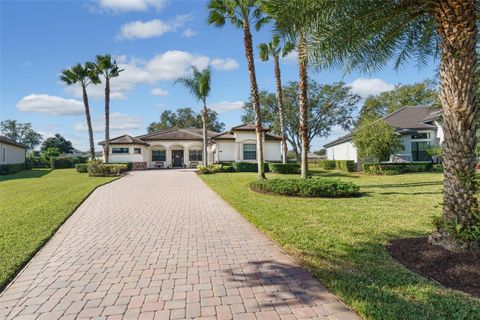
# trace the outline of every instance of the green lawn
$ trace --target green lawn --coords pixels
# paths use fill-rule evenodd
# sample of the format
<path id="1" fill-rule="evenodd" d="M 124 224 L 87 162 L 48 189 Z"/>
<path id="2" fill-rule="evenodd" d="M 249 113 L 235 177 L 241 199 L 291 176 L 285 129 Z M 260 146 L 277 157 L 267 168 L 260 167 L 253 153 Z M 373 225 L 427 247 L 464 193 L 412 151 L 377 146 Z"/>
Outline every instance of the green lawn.
<path id="1" fill-rule="evenodd" d="M 78 173 L 73 169 L 52 170 L 40 169 L 21 172 L 13 175 L 0 176 L 0 290 L 5 286 L 26 262 L 33 256 L 83 200 L 98 186 L 116 179 L 111 177 L 100 178 Z"/>
<path id="2" fill-rule="evenodd" d="M 306 267 L 344 302 L 363 317 L 369 319 L 480 319 L 480 301 L 462 293 L 444 288 L 411 272 L 391 258 L 385 247 L 389 240 L 400 237 L 425 236 L 432 230 L 431 217 L 441 212 L 442 175 L 436 173 L 389 176 L 368 176 L 352 173 L 316 171 L 317 175 L 337 177 L 358 183 L 365 195 L 359 198 L 326 199 L 296 198 L 259 194 L 249 190 L 249 183 L 255 179 L 255 173 L 226 173 L 200 176 L 206 183 L 262 231 L 266 233 L 300 263 Z"/>

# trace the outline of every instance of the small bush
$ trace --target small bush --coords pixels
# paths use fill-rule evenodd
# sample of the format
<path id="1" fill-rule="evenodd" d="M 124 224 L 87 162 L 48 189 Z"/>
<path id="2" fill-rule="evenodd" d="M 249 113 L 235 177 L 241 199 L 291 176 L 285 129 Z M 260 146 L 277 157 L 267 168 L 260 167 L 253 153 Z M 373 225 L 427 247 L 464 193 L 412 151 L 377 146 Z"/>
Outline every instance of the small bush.
<path id="1" fill-rule="evenodd" d="M 75 167 L 76 171 L 80 173 L 87 173 L 88 171 L 88 164 L 76 164 Z"/>
<path id="2" fill-rule="evenodd" d="M 6 175 L 13 174 L 20 171 L 25 170 L 26 167 L 24 163 L 21 163 L 17 164 L 8 164 L 0 165 L 0 175 Z"/>
<path id="3" fill-rule="evenodd" d="M 101 177 L 108 176 L 117 176 L 124 172 L 128 170 L 127 164 L 104 164 L 102 161 L 98 160 L 91 160 L 88 164 L 88 172 L 89 176 Z"/>
<path id="4" fill-rule="evenodd" d="M 234 170 L 233 166 L 229 165 L 222 165 L 221 171 L 224 172 L 235 172 L 235 168 Z"/>
<path id="5" fill-rule="evenodd" d="M 200 173 L 203 174 L 212 174 L 222 172 L 226 172 L 228 171 L 224 171 L 222 165 L 220 164 L 211 164 L 206 166 L 202 165 L 198 165 L 197 167 Z"/>
<path id="6" fill-rule="evenodd" d="M 443 171 L 443 165 L 441 164 L 434 164 L 432 170 L 434 171 L 432 172 L 442 173 Z"/>
<path id="7" fill-rule="evenodd" d="M 256 162 L 234 162 L 232 165 L 236 172 L 256 172 L 258 171 L 257 164 Z M 269 168 L 268 163 L 266 163 L 264 164 L 265 172 L 269 172 Z"/>
<path id="8" fill-rule="evenodd" d="M 336 168 L 336 161 L 334 160 L 320 160 L 318 163 L 318 167 L 322 169 L 328 170 L 332 170 Z"/>
<path id="9" fill-rule="evenodd" d="M 335 164 L 336 169 L 349 172 L 354 172 L 355 170 L 355 162 L 352 160 L 337 160 L 336 159 Z"/>
<path id="10" fill-rule="evenodd" d="M 131 162 L 118 162 L 116 163 L 108 163 L 111 164 L 123 164 L 127 166 L 127 169 L 124 171 L 131 171 L 133 166 L 133 163 Z"/>
<path id="11" fill-rule="evenodd" d="M 285 164 L 281 163 L 269 163 L 268 165 L 270 173 L 271 172 L 282 174 L 294 174 L 299 172 L 300 168 L 300 164 L 296 163 L 289 163 Z"/>
<path id="12" fill-rule="evenodd" d="M 433 164 L 430 162 L 407 162 L 405 163 L 383 163 L 379 164 L 369 163 L 364 163 L 362 166 L 364 173 L 378 175 L 400 174 L 402 173 L 425 172 L 429 172 L 433 170 Z"/>
<path id="13" fill-rule="evenodd" d="M 80 164 L 85 163 L 88 161 L 87 157 L 59 157 L 57 158 L 51 158 L 51 168 L 54 169 L 70 168 L 74 168 L 76 164 Z"/>
<path id="14" fill-rule="evenodd" d="M 283 179 L 261 180 L 256 181 L 250 184 L 251 189 L 258 192 L 270 193 L 289 196 L 314 197 L 346 197 L 359 196 L 360 194 L 358 186 L 350 182 L 346 182 L 337 179 L 319 178 L 317 179 Z"/>

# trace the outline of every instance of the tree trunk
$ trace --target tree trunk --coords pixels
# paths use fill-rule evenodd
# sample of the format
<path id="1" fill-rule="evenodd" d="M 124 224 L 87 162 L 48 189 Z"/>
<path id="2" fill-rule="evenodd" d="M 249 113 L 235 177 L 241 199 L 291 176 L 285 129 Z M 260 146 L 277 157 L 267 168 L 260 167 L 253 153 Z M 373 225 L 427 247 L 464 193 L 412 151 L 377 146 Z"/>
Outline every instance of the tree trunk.
<path id="1" fill-rule="evenodd" d="M 440 88 L 439 95 L 443 110 L 443 129 L 444 133 L 443 152 L 444 182 L 443 215 L 446 222 L 460 224 L 467 229 L 479 223 L 472 214 L 479 209 L 476 199 L 475 167 L 476 159 L 475 154 L 477 119 L 477 99 L 476 95 L 477 81 L 475 72 L 477 60 L 476 52 L 477 36 L 477 16 L 476 1 L 468 0 L 446 0 L 437 2 L 434 11 L 434 15 L 441 41 Z M 452 243 L 447 235 L 445 241 L 439 241 L 436 243 L 448 247 Z"/>
<path id="2" fill-rule="evenodd" d="M 109 77 L 106 77 L 105 94 L 105 138 L 104 151 L 105 163 L 109 163 L 109 149 L 110 151 L 109 144 L 109 128 L 110 100 L 110 81 Z"/>
<path id="3" fill-rule="evenodd" d="M 299 75 L 299 94 L 300 116 L 300 125 L 301 149 L 301 179 L 306 179 L 308 175 L 308 152 L 309 148 L 308 135 L 308 126 L 307 83 L 307 51 L 305 34 L 301 32 L 299 39 L 298 47 Z"/>
<path id="4" fill-rule="evenodd" d="M 208 121 L 208 113 L 207 108 L 205 103 L 204 101 L 203 113 L 202 111 L 203 131 L 203 163 L 206 167 L 208 164 L 208 149 L 207 151 L 208 143 L 207 127 Z"/>
<path id="5" fill-rule="evenodd" d="M 284 164 L 287 163 L 287 145 L 286 141 L 285 122 L 285 112 L 283 106 L 283 96 L 281 78 L 281 73 L 279 63 L 279 57 L 275 55 L 274 60 L 274 70 L 276 82 L 277 92 L 277 102 L 279 110 L 280 124 L 282 143 L 281 141 L 282 157 L 282 161 Z"/>
<path id="6" fill-rule="evenodd" d="M 264 163 L 263 144 L 263 132 L 258 90 L 255 71 L 254 59 L 252 43 L 252 37 L 249 26 L 246 22 L 243 26 L 244 32 L 244 39 L 245 53 L 248 65 L 249 74 L 250 80 L 250 90 L 255 117 L 256 139 L 258 171 L 257 175 L 258 179 L 265 179 Z"/>
<path id="7" fill-rule="evenodd" d="M 87 93 L 86 87 L 83 83 L 82 85 L 83 99 L 85 110 L 86 119 L 89 137 L 90 154 L 90 158 L 92 161 L 95 157 L 95 151 L 94 144 L 93 131 L 91 121 L 90 111 Z"/>

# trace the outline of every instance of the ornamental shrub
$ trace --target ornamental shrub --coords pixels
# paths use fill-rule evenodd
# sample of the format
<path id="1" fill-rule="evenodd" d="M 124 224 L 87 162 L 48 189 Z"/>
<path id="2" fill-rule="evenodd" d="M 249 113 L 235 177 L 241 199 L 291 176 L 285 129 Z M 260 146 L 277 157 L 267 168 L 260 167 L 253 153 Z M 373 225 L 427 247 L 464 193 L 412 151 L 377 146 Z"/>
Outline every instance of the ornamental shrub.
<path id="1" fill-rule="evenodd" d="M 24 163 L 21 163 L 17 164 L 6 164 L 0 165 L 0 175 L 6 175 L 13 174 L 20 171 L 25 170 L 26 167 Z"/>
<path id="2" fill-rule="evenodd" d="M 88 171 L 88 164 L 84 163 L 86 164 L 76 164 L 75 167 L 76 171 L 80 173 L 87 173 Z"/>
<path id="3" fill-rule="evenodd" d="M 378 175 L 400 174 L 402 173 L 425 172 L 431 172 L 433 169 L 433 163 L 429 162 L 406 162 L 404 163 L 383 163 L 379 164 L 371 163 L 364 163 L 362 166 L 364 173 Z"/>
<path id="4" fill-rule="evenodd" d="M 70 168 L 74 168 L 76 164 L 86 163 L 88 159 L 87 157 L 53 157 L 55 158 L 51 158 L 51 168 L 54 169 Z"/>
<path id="5" fill-rule="evenodd" d="M 271 172 L 282 174 L 294 174 L 299 172 L 300 168 L 300 164 L 298 163 L 289 163 L 285 164 L 281 163 L 269 163 L 268 165 L 270 173 Z"/>
<path id="6" fill-rule="evenodd" d="M 233 162 L 232 165 L 236 172 L 256 172 L 258 171 L 256 162 Z M 269 172 L 269 168 L 268 163 L 266 163 L 264 164 L 265 172 Z"/>
<path id="7" fill-rule="evenodd" d="M 282 179 L 260 180 L 254 182 L 250 184 L 250 188 L 255 191 L 289 196 L 312 197 L 351 197 L 360 195 L 360 190 L 358 186 L 353 183 L 339 180 L 340 179 L 318 178 L 313 178 L 311 179 Z"/>
<path id="8" fill-rule="evenodd" d="M 88 164 L 88 172 L 89 176 L 103 177 L 104 176 L 117 176 L 119 175 L 123 172 L 127 171 L 127 165 L 125 164 L 106 164 L 104 163 L 100 160 L 91 160 Z"/>
<path id="9" fill-rule="evenodd" d="M 355 162 L 352 160 L 337 160 L 336 159 L 335 164 L 336 169 L 349 172 L 354 172 L 355 170 Z"/>
<path id="10" fill-rule="evenodd" d="M 336 161 L 334 160 L 320 160 L 318 163 L 319 168 L 327 170 L 332 170 L 336 168 Z"/>
<path id="11" fill-rule="evenodd" d="M 127 167 L 126 171 L 131 171 L 133 166 L 133 163 L 131 162 L 118 162 L 114 163 L 108 163 L 111 164 L 125 164 Z"/>

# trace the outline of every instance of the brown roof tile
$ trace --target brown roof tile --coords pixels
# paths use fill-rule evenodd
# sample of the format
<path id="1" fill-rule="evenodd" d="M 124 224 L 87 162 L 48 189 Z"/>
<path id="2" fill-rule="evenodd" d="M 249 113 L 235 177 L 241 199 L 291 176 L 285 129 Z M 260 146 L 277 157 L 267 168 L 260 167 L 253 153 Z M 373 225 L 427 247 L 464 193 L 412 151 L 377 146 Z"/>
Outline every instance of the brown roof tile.
<path id="1" fill-rule="evenodd" d="M 0 136 L 0 142 L 11 145 L 27 149 L 27 146 L 23 144 L 17 142 L 4 136 Z"/>
<path id="2" fill-rule="evenodd" d="M 132 144 L 149 145 L 144 141 L 142 140 L 131 136 L 126 134 L 112 139 L 110 139 L 110 144 Z M 105 141 L 102 141 L 97 144 L 101 145 L 104 145 Z"/>

